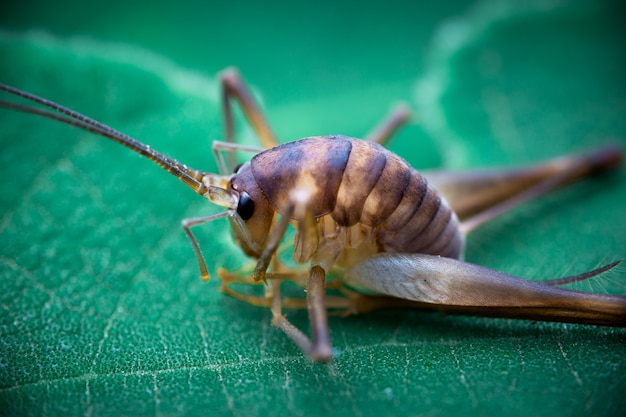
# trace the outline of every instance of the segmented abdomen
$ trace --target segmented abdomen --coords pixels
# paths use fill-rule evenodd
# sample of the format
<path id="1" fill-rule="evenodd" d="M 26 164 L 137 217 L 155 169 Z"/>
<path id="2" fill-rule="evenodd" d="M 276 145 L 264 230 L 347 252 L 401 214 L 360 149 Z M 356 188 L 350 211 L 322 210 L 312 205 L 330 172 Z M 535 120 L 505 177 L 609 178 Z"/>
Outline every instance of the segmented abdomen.
<path id="1" fill-rule="evenodd" d="M 313 212 L 316 217 L 330 215 L 340 227 L 350 227 L 359 224 L 372 228 L 379 251 L 430 254 L 458 258 L 462 255 L 463 241 L 456 216 L 441 197 L 438 191 L 431 187 L 424 178 L 401 158 L 377 144 L 342 136 L 328 136 L 302 139 L 263 152 L 252 159 L 251 167 L 254 178 L 272 206 L 281 214 L 289 202 L 288 191 L 303 187 L 312 192 Z"/>

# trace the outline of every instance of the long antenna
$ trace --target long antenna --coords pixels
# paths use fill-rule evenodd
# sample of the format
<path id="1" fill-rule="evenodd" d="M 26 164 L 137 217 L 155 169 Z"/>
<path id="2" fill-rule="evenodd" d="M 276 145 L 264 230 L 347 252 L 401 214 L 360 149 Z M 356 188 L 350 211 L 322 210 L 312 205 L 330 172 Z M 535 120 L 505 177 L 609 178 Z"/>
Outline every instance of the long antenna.
<path id="1" fill-rule="evenodd" d="M 0 107 L 7 108 L 37 115 L 71 125 L 110 139 L 146 157 L 179 179 L 197 193 L 202 195 L 206 193 L 208 189 L 202 182 L 203 177 L 210 174 L 192 169 L 157 151 L 137 140 L 109 126 L 52 101 L 7 85 L 0 84 L 0 89 L 13 95 L 18 96 L 52 109 L 52 111 L 0 100 Z"/>

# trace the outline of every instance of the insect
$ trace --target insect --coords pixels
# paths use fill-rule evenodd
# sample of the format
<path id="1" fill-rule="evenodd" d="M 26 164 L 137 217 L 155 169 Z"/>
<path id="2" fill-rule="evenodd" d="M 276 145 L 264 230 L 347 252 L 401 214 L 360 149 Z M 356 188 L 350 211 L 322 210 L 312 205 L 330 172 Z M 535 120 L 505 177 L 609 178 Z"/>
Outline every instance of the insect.
<path id="1" fill-rule="evenodd" d="M 462 261 L 466 234 L 488 221 L 556 187 L 579 178 L 619 166 L 623 156 L 618 146 L 609 145 L 578 155 L 560 158 L 527 168 L 463 173 L 438 173 L 428 179 L 382 146 L 408 117 L 408 110 L 398 108 L 366 141 L 342 136 L 309 137 L 280 145 L 237 71 L 231 68 L 221 74 L 224 122 L 226 141 L 212 144 L 221 174 L 195 170 L 106 125 L 56 103 L 6 85 L 0 85 L 2 91 L 41 104 L 41 108 L 2 100 L 4 107 L 45 117 L 87 130 L 117 142 L 150 159 L 213 203 L 226 208 L 222 213 L 182 220 L 183 229 L 191 242 L 203 280 L 209 280 L 208 268 L 192 227 L 226 217 L 232 225 L 233 237 L 244 253 L 255 259 L 254 266 L 231 272 L 219 269 L 223 292 L 256 306 L 271 308 L 273 325 L 281 329 L 312 360 L 329 361 L 333 354 L 327 318 L 329 308 L 350 314 L 395 307 L 429 308 L 454 313 L 617 326 L 626 326 L 626 296 L 587 293 L 557 288 L 563 284 L 590 278 L 614 267 L 618 261 L 589 272 L 567 278 L 538 282 L 523 279 Z M 232 100 L 238 102 L 264 147 L 260 148 L 236 144 Z M 311 338 L 290 323 L 282 312 L 284 308 L 308 308 L 311 327 Z M 293 244 L 288 247 L 297 266 L 291 268 L 277 258 L 289 225 L 295 229 Z M 281 296 L 281 283 L 288 280 L 306 289 L 306 298 Z M 238 292 L 232 284 L 265 285 L 265 296 L 254 296 Z M 248 162 L 235 167 L 235 150 L 256 153 Z M 337 290 L 330 296 L 327 289 Z"/>

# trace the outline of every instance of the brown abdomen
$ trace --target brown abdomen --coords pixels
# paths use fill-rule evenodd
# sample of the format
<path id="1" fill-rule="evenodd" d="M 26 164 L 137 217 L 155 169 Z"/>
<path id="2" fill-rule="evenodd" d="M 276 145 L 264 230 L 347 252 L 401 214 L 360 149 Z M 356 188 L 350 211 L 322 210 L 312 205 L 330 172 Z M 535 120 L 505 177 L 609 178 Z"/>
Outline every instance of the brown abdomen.
<path id="1" fill-rule="evenodd" d="M 251 166 L 254 177 L 270 203 L 279 213 L 284 211 L 288 203 L 289 191 L 299 186 L 305 186 L 312 192 L 313 210 L 315 217 L 330 215 L 340 227 L 350 227 L 360 223 L 373 229 L 380 251 L 431 254 L 459 258 L 462 252 L 463 240 L 456 217 L 437 191 L 428 185 L 427 181 L 401 158 L 377 144 L 342 136 L 328 136 L 302 139 L 263 152 L 252 159 Z"/>

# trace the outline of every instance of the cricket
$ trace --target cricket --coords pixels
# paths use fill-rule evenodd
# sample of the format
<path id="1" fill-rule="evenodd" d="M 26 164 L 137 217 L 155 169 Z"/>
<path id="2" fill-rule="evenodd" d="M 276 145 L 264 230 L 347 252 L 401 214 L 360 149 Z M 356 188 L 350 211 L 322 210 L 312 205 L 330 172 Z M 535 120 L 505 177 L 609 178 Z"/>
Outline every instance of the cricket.
<path id="1" fill-rule="evenodd" d="M 559 288 L 565 284 L 588 279 L 614 268 L 620 261 L 575 276 L 534 282 L 463 261 L 467 235 L 481 225 L 549 191 L 583 177 L 620 167 L 624 155 L 621 147 L 610 143 L 579 154 L 556 158 L 527 167 L 456 172 L 439 171 L 424 176 L 399 156 L 383 147 L 411 115 L 407 107 L 398 107 L 363 140 L 339 135 L 309 137 L 280 144 L 237 69 L 230 68 L 220 73 L 225 140 L 212 142 L 219 173 L 196 170 L 107 125 L 54 102 L 1 83 L 0 89 L 13 100 L 0 100 L 0 106 L 65 123 L 112 140 L 153 161 L 211 203 L 225 208 L 221 213 L 182 220 L 182 228 L 191 243 L 203 281 L 210 278 L 209 268 L 192 228 L 223 218 L 231 223 L 233 239 L 243 252 L 254 260 L 252 266 L 233 271 L 217 270 L 223 292 L 244 302 L 272 310 L 272 324 L 284 332 L 312 361 L 329 362 L 333 356 L 328 317 L 331 311 L 347 316 L 387 308 L 414 308 L 436 310 L 444 313 L 626 327 L 626 296 L 593 293 Z M 258 138 L 261 146 L 249 146 L 236 143 L 233 107 L 237 102 Z M 290 323 L 282 309 L 308 309 L 310 327 L 308 334 Z M 302 297 L 281 296 L 281 283 L 289 281 L 302 288 Z M 251 295 L 236 290 L 239 285 L 263 285 L 264 295 Z M 249 152 L 253 158 L 237 166 L 234 152 Z M 291 266 L 278 258 L 287 250 L 297 266 Z M 287 240 L 288 230 L 294 230 L 292 243 Z"/>

